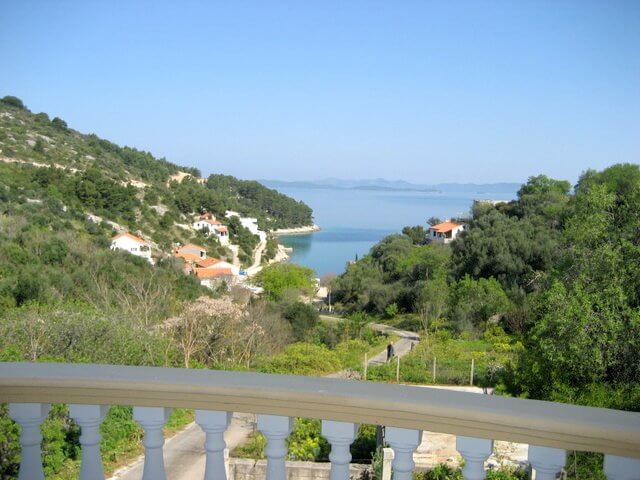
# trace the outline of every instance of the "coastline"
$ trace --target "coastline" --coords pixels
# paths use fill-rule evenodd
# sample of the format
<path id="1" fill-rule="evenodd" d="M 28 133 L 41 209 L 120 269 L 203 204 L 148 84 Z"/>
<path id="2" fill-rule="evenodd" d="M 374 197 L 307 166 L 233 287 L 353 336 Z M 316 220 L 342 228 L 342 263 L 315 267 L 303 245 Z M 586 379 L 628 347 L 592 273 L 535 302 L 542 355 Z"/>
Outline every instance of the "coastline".
<path id="1" fill-rule="evenodd" d="M 320 231 L 322 229 L 318 225 L 314 224 L 313 225 L 284 229 L 280 229 L 271 231 L 270 233 L 275 236 L 290 235 L 300 235 L 312 233 Z"/>

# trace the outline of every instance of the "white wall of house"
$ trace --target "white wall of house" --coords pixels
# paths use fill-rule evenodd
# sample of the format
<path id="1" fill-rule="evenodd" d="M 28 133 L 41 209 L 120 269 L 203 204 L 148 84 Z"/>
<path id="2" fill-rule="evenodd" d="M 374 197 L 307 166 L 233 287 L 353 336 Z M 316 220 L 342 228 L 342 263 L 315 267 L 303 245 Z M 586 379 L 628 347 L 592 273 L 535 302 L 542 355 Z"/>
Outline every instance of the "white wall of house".
<path id="1" fill-rule="evenodd" d="M 149 244 L 139 242 L 127 236 L 122 236 L 113 240 L 110 248 L 113 250 L 120 250 L 125 251 L 133 255 L 145 258 L 151 263 L 154 264 L 151 255 L 151 248 Z"/>
<path id="2" fill-rule="evenodd" d="M 212 232 L 218 239 L 221 245 L 225 246 L 229 244 L 229 235 L 228 230 L 226 231 L 220 231 L 215 228 L 214 228 Z"/>
<path id="3" fill-rule="evenodd" d="M 207 220 L 201 219 L 202 220 L 198 220 L 193 223 L 193 228 L 197 230 L 207 230 L 211 227 Z"/>

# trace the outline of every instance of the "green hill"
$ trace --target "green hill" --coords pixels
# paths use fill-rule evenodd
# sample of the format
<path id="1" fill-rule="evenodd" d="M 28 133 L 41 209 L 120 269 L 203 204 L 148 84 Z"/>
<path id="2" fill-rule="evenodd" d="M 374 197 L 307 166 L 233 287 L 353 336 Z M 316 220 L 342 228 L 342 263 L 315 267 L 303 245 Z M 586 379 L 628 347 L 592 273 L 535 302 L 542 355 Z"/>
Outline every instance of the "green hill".
<path id="1" fill-rule="evenodd" d="M 0 194 L 5 214 L 9 205 L 42 204 L 80 216 L 95 215 L 108 222 L 113 222 L 156 243 L 161 250 L 169 251 L 173 242 L 199 241 L 205 243 L 204 238 L 194 238 L 193 232 L 184 227 L 191 224 L 193 216 L 205 210 L 223 218 L 225 210 L 233 210 L 257 219 L 263 230 L 304 226 L 312 223 L 312 210 L 306 205 L 254 181 L 247 181 L 224 175 L 212 175 L 204 180 L 197 169 L 179 166 L 134 148 L 118 146 L 93 134 L 84 134 L 72 129 L 61 118 L 50 119 L 46 113 L 32 113 L 17 97 L 4 97 L 0 102 Z M 240 257 L 246 261 L 257 241 L 238 225 L 230 225 L 231 241 L 241 245 Z M 230 254 L 210 241 L 208 247 L 222 256 Z"/>

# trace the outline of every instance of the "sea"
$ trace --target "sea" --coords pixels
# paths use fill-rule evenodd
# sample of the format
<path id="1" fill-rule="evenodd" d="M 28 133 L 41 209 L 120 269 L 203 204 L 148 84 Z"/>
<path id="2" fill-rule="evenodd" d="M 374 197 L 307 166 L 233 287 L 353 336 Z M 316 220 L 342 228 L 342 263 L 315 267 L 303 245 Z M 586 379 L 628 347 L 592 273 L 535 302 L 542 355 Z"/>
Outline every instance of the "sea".
<path id="1" fill-rule="evenodd" d="M 475 199 L 496 200 L 510 200 L 516 198 L 517 184 L 502 184 L 484 191 L 480 186 L 468 185 L 457 185 L 435 191 L 339 189 L 277 185 L 277 190 L 309 205 L 313 209 L 314 221 L 322 230 L 309 234 L 280 236 L 279 240 L 281 244 L 294 249 L 288 261 L 315 269 L 317 278 L 330 273 L 339 274 L 344 271 L 348 262 L 366 255 L 372 246 L 388 235 L 401 232 L 402 228 L 409 225 L 422 225 L 427 227 L 427 218 L 434 217 L 445 219 L 468 215 Z"/>

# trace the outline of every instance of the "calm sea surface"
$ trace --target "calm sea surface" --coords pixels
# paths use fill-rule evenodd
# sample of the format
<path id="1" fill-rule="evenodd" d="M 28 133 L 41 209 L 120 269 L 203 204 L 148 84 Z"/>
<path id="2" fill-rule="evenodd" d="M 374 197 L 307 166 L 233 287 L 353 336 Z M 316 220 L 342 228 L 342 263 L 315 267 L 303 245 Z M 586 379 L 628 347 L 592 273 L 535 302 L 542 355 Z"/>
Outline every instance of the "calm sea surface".
<path id="1" fill-rule="evenodd" d="M 323 229 L 313 234 L 285 236 L 280 237 L 281 244 L 294 248 L 290 261 L 313 268 L 319 277 L 327 273 L 342 273 L 348 261 L 366 254 L 374 244 L 387 235 L 400 232 L 403 227 L 409 225 L 426 225 L 427 218 L 434 216 L 444 219 L 463 215 L 469 212 L 474 199 L 502 199 L 507 200 L 515 198 L 515 189 L 506 188 L 499 192 L 485 193 L 470 188 L 466 191 L 446 192 L 376 191 L 302 188 L 298 187 L 276 187 L 279 191 L 306 203 L 313 209 L 315 222 Z"/>

